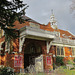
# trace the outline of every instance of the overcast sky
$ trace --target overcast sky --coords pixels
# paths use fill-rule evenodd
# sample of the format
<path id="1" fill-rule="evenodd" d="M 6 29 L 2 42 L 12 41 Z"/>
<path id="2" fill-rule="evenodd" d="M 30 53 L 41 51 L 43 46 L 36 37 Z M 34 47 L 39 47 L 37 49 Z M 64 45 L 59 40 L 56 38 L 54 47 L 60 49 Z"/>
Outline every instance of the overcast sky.
<path id="1" fill-rule="evenodd" d="M 25 2 L 28 6 L 29 5 L 28 9 L 26 9 L 26 15 L 36 21 L 42 24 L 46 24 L 50 21 L 51 9 L 53 9 L 53 12 L 57 20 L 58 25 L 57 25 L 59 29 L 68 30 L 74 34 L 75 34 L 75 17 L 74 19 L 73 14 L 70 13 L 70 6 L 72 2 L 70 1 L 72 0 L 24 0 L 24 4 Z"/>

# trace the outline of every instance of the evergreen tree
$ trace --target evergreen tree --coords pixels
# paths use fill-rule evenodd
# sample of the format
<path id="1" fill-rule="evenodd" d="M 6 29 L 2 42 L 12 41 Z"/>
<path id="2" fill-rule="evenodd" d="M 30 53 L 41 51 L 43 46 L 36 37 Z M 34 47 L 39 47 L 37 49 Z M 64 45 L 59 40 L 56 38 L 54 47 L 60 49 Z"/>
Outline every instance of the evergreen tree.
<path id="1" fill-rule="evenodd" d="M 24 22 L 24 20 L 22 18 L 23 15 L 25 15 L 25 9 L 28 7 L 27 4 L 23 4 L 23 1 L 20 0 L 11 0 L 9 1 L 9 0 L 0 0 L 0 27 L 1 27 L 1 29 L 3 29 L 4 30 L 5 36 L 7 40 L 8 37 L 9 39 L 16 38 L 17 37 L 17 33 L 13 32 L 17 30 L 13 28 L 14 25 L 13 24 L 17 19 L 20 23 Z M 10 37 L 10 38 L 9 37 Z"/>

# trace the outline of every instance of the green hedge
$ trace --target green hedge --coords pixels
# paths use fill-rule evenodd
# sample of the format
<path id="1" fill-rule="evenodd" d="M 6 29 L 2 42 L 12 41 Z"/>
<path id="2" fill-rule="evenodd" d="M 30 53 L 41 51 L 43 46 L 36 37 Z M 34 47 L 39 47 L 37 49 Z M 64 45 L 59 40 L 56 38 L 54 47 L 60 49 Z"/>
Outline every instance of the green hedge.
<path id="1" fill-rule="evenodd" d="M 63 58 L 64 57 L 56 56 L 56 64 L 59 66 L 64 65 Z"/>

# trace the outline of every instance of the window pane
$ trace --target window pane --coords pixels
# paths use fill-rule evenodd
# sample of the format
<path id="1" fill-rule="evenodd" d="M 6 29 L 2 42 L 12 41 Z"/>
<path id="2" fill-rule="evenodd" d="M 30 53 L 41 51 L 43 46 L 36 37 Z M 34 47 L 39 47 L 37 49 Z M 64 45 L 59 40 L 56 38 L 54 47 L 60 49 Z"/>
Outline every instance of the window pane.
<path id="1" fill-rule="evenodd" d="M 35 53 L 36 48 L 35 47 L 33 44 L 30 48 L 31 53 Z"/>
<path id="2" fill-rule="evenodd" d="M 75 48 L 72 48 L 72 55 L 75 55 Z"/>
<path id="3" fill-rule="evenodd" d="M 72 47 L 72 55 L 74 55 L 74 51 Z"/>
<path id="4" fill-rule="evenodd" d="M 73 49 L 74 51 L 74 56 L 75 54 L 75 48 Z"/>
<path id="5" fill-rule="evenodd" d="M 57 47 L 57 55 L 60 55 L 60 49 L 61 48 Z"/>
<path id="6" fill-rule="evenodd" d="M 64 55 L 64 51 L 62 46 L 61 49 L 61 55 Z"/>

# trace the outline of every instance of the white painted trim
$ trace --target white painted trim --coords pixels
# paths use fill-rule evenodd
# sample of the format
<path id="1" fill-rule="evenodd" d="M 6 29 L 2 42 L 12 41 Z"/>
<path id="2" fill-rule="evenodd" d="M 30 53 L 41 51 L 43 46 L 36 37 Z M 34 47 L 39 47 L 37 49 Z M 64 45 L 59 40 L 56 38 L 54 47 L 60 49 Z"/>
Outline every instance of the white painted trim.
<path id="1" fill-rule="evenodd" d="M 0 43 L 0 50 L 3 50 L 3 48 L 1 48 L 1 46 L 4 42 L 4 41 Z"/>
<path id="2" fill-rule="evenodd" d="M 63 45 L 64 55 L 65 58 L 65 49 Z"/>
<path id="3" fill-rule="evenodd" d="M 56 46 L 56 48 L 59 47 L 60 53 L 60 55 L 57 55 L 57 52 L 56 55 L 58 56 L 65 57 L 65 56 L 64 46 Z M 62 56 L 61 53 L 61 48 L 63 48 L 63 52 L 64 54 Z"/>
<path id="4" fill-rule="evenodd" d="M 55 32 L 46 31 L 41 29 L 31 28 L 33 27 L 27 27 L 27 25 L 24 29 L 24 30 L 21 31 L 20 36 L 24 36 L 24 35 L 28 36 L 32 36 L 37 37 L 42 39 L 43 38 L 47 40 L 50 39 L 54 39 L 55 37 L 56 36 L 52 34 Z"/>
<path id="5" fill-rule="evenodd" d="M 10 42 L 9 44 L 8 41 L 6 42 L 5 43 L 5 52 L 9 51 L 7 52 L 10 53 Z M 7 49 L 7 44 L 8 42 L 8 48 Z"/>
<path id="6" fill-rule="evenodd" d="M 71 47 L 75 48 L 75 46 L 67 45 L 62 44 L 52 43 L 52 45 L 61 46 L 67 47 Z"/>
<path id="7" fill-rule="evenodd" d="M 70 33 L 74 36 L 75 36 L 73 33 L 68 30 L 66 30 Z"/>
<path id="8" fill-rule="evenodd" d="M 25 36 L 21 37 L 19 39 L 19 52 L 23 51 L 22 50 L 23 44 L 25 40 Z"/>
<path id="9" fill-rule="evenodd" d="M 47 53 L 49 53 L 50 48 L 52 44 L 52 41 L 48 41 L 46 42 L 47 46 Z"/>
<path id="10" fill-rule="evenodd" d="M 47 53 L 49 53 L 49 45 L 48 44 L 49 42 L 48 41 L 46 42 L 47 46 L 46 44 L 47 49 Z"/>

